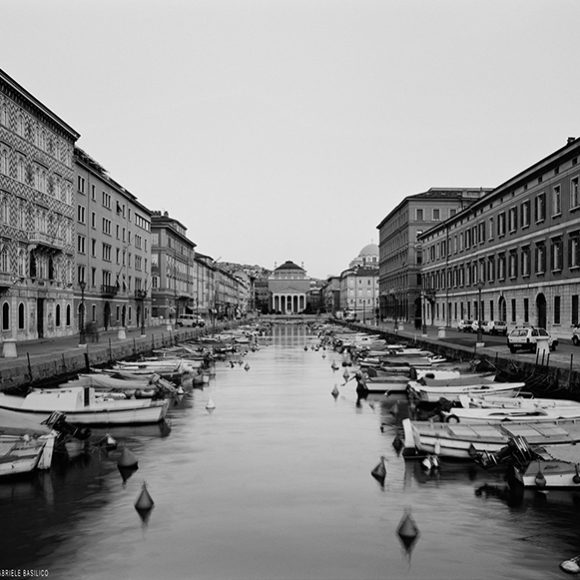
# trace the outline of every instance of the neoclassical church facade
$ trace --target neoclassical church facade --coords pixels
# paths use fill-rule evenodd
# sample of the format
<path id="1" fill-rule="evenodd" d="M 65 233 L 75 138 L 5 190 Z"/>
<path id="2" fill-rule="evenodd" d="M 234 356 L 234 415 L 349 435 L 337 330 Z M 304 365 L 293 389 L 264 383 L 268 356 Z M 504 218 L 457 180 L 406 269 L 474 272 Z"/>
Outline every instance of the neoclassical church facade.
<path id="1" fill-rule="evenodd" d="M 271 311 L 275 313 L 286 314 L 300 314 L 307 308 L 307 296 L 310 289 L 310 279 L 307 275 L 304 269 L 293 262 L 289 260 L 274 269 L 268 280 L 268 284 L 271 300 Z"/>

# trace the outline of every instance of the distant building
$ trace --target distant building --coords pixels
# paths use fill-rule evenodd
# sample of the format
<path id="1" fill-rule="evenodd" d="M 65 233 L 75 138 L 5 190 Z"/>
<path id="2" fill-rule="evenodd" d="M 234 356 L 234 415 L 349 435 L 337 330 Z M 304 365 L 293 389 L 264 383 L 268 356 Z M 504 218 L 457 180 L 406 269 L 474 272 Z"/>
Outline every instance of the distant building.
<path id="1" fill-rule="evenodd" d="M 175 218 L 171 218 L 167 212 L 155 211 L 151 218 L 152 242 L 152 294 L 153 316 L 169 320 L 176 320 L 183 313 L 191 313 L 196 309 L 197 285 L 194 275 L 195 243 L 187 237 L 187 228 Z"/>
<path id="2" fill-rule="evenodd" d="M 334 314 L 341 309 L 340 302 L 340 276 L 329 276 L 321 289 L 322 296 L 323 310 L 329 314 Z"/>
<path id="3" fill-rule="evenodd" d="M 341 273 L 340 282 L 340 289 L 341 309 L 345 315 L 350 315 L 360 321 L 375 320 L 377 312 L 378 302 L 378 268 L 372 268 L 361 266 L 356 266 L 346 270 Z"/>
<path id="4" fill-rule="evenodd" d="M 76 247 L 77 277 L 79 284 L 83 284 L 84 292 L 76 291 L 79 308 L 83 307 L 85 315 L 79 318 L 100 328 L 140 326 L 142 322 L 149 323 L 150 310 L 151 226 L 151 211 L 142 205 L 135 196 L 110 177 L 105 169 L 83 150 L 74 148 L 74 165 L 76 176 L 76 190 L 75 197 L 77 206 Z"/>
<path id="5" fill-rule="evenodd" d="M 74 297 L 78 289 L 75 268 L 75 219 L 77 206 L 73 188 L 74 177 L 73 150 L 79 134 L 8 75 L 0 69 L 0 334 L 0 340 L 20 340 L 71 335 L 78 331 L 75 315 Z"/>
<path id="6" fill-rule="evenodd" d="M 274 313 L 289 314 L 303 313 L 307 305 L 307 298 L 310 288 L 310 279 L 303 268 L 291 261 L 287 261 L 275 269 L 270 276 L 268 281 L 269 291 L 271 295 L 271 309 Z"/>
<path id="7" fill-rule="evenodd" d="M 378 224 L 379 236 L 379 305 L 381 318 L 403 321 L 413 321 L 416 327 L 421 326 L 421 275 L 422 255 L 421 246 L 417 237 L 430 228 L 457 214 L 489 192 L 490 188 L 431 188 L 427 191 L 406 197 Z"/>
<path id="8" fill-rule="evenodd" d="M 359 267 L 375 268 L 378 269 L 379 265 L 379 245 L 371 243 L 362 248 L 357 257 L 352 260 L 349 266 L 350 268 Z"/>

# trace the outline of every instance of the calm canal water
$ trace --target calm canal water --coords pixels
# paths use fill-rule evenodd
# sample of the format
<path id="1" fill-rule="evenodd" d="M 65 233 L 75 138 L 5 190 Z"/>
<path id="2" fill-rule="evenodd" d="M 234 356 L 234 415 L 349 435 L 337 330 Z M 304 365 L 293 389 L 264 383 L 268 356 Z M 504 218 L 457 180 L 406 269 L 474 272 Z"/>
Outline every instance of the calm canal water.
<path id="1" fill-rule="evenodd" d="M 111 432 L 138 456 L 140 468 L 124 485 L 116 466 L 119 452 L 95 451 L 86 459 L 26 481 L 0 484 L 1 543 L 0 558 L 2 570 L 47 570 L 50 578 L 91 579 L 299 580 L 442 579 L 546 579 L 564 577 L 557 564 L 580 553 L 580 492 L 526 496 L 516 505 L 489 487 L 485 493 L 476 491 L 484 484 L 501 485 L 501 480 L 461 465 L 443 465 L 439 474 L 425 474 L 417 464 L 406 464 L 392 449 L 395 420 L 380 403 L 355 407 L 354 381 L 343 387 L 342 369 L 333 373 L 330 362 L 341 358 L 331 351 L 303 349 L 317 338 L 301 325 L 278 325 L 271 336 L 261 339 L 259 351 L 246 355 L 250 370 L 220 361 L 208 388 L 190 393 L 170 413 L 171 432 L 156 427 L 115 429 Z M 408 508 L 421 532 L 410 554 L 406 551 L 395 531 Z M 156 505 L 144 524 L 133 506 L 145 480 Z M 383 488 L 369 475 L 382 453 L 387 456 L 387 478 Z M 205 407 L 210 397 L 217 407 L 211 413 Z M 336 383 L 341 393 L 336 400 L 330 394 Z M 392 424 L 380 432 L 381 422 Z"/>

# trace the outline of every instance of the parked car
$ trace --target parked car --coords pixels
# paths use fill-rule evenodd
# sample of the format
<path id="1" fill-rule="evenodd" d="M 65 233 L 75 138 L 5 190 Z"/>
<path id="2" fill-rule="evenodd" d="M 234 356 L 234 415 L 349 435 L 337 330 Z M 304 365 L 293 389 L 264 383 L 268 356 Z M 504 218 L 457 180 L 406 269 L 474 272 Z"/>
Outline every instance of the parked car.
<path id="1" fill-rule="evenodd" d="M 504 321 L 499 321 L 493 320 L 495 321 L 486 321 L 482 323 L 482 327 L 483 332 L 487 334 L 498 335 L 507 335 L 507 323 Z"/>
<path id="2" fill-rule="evenodd" d="M 472 330 L 472 326 L 473 320 L 463 319 L 458 322 L 457 329 L 458 331 L 467 332 L 471 332 Z"/>
<path id="3" fill-rule="evenodd" d="M 558 339 L 551 336 L 545 329 L 528 326 L 521 326 L 513 329 L 509 334 L 507 338 L 507 343 L 510 350 L 513 354 L 518 349 L 526 349 L 535 352 L 537 348 L 537 342 L 538 338 L 547 338 L 550 351 L 555 350 L 558 344 Z"/>
<path id="4" fill-rule="evenodd" d="M 580 327 L 579 325 L 575 325 L 572 329 L 572 337 L 571 339 L 573 344 L 576 346 L 580 345 Z"/>
<path id="5" fill-rule="evenodd" d="M 471 331 L 477 333 L 479 330 L 480 322 L 479 320 L 476 320 L 472 321 L 472 325 Z M 486 321 L 481 321 L 481 326 L 483 332 L 484 325 L 487 324 Z"/>
<path id="6" fill-rule="evenodd" d="M 177 321 L 177 325 L 183 327 L 201 327 L 205 326 L 205 321 L 201 316 L 194 314 L 187 314 L 183 313 L 185 314 L 180 315 Z"/>

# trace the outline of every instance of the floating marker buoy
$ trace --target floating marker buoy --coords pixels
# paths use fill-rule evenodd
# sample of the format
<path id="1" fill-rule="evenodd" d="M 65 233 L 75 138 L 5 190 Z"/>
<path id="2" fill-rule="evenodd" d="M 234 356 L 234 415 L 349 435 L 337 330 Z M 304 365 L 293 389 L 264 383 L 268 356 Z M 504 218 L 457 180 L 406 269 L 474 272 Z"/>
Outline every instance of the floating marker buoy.
<path id="1" fill-rule="evenodd" d="M 247 362 L 244 366 L 244 370 L 248 371 L 250 370 L 250 366 Z"/>
<path id="2" fill-rule="evenodd" d="M 383 486 L 386 476 L 386 467 L 385 462 L 386 458 L 384 456 L 380 456 L 380 461 L 371 472 L 371 475 Z"/>
<path id="3" fill-rule="evenodd" d="M 343 376 L 345 380 L 346 381 L 349 377 L 349 373 L 345 368 L 344 374 L 343 372 Z"/>
<path id="4" fill-rule="evenodd" d="M 580 555 L 573 558 L 560 563 L 560 568 L 564 571 L 569 573 L 573 573 L 575 574 L 580 573 Z"/>
<path id="5" fill-rule="evenodd" d="M 326 358 L 326 354 L 324 352 L 322 355 L 323 360 L 324 359 Z"/>
<path id="6" fill-rule="evenodd" d="M 304 351 L 308 351 L 308 347 L 306 344 L 304 347 Z"/>
<path id="7" fill-rule="evenodd" d="M 432 468 L 433 467 L 432 462 L 430 456 L 428 456 L 424 458 L 421 463 L 422 466 L 425 470 L 430 471 Z"/>
<path id="8" fill-rule="evenodd" d="M 432 467 L 433 470 L 439 469 L 440 464 L 439 459 L 440 458 L 436 455 L 432 455 L 434 456 L 430 456 Z"/>
<path id="9" fill-rule="evenodd" d="M 132 468 L 136 469 L 138 466 L 138 462 L 137 458 L 134 453 L 125 447 L 123 447 L 120 457 L 118 461 L 118 466 L 125 468 Z"/>
<path id="10" fill-rule="evenodd" d="M 407 552 L 410 553 L 419 535 L 418 527 L 412 517 L 409 509 L 407 509 L 401 521 L 397 530 L 397 533 Z"/>
<path id="11" fill-rule="evenodd" d="M 403 441 L 399 435 L 397 435 L 393 441 L 392 445 L 397 452 L 398 453 L 402 450 L 404 446 L 404 442 Z"/>
<path id="12" fill-rule="evenodd" d="M 134 506 L 144 523 L 148 520 L 150 513 L 154 506 L 154 502 L 146 487 L 145 481 L 142 486 L 141 492 L 136 501 Z"/>
<path id="13" fill-rule="evenodd" d="M 331 365 L 332 370 L 335 372 L 339 368 L 335 361 L 333 361 Z"/>
<path id="14" fill-rule="evenodd" d="M 332 391 L 331 392 L 332 396 L 336 399 L 339 395 L 339 391 L 336 385 L 334 385 L 334 387 Z"/>
<path id="15" fill-rule="evenodd" d="M 216 406 L 212 399 L 209 399 L 206 405 L 206 409 L 210 411 L 214 410 Z"/>

